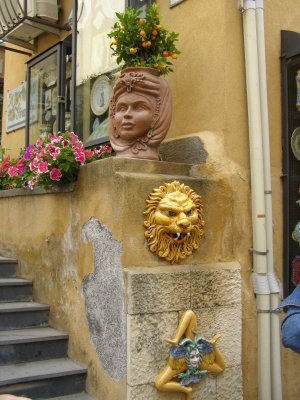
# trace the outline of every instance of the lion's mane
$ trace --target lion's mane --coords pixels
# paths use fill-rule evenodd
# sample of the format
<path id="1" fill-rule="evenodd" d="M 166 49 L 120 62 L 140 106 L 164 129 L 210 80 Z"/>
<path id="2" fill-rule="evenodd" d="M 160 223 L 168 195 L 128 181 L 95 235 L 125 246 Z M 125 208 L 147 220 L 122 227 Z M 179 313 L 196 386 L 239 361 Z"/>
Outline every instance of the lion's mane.
<path id="1" fill-rule="evenodd" d="M 154 253 L 172 263 L 177 263 L 181 260 L 192 254 L 193 251 L 198 248 L 200 242 L 203 235 L 204 222 L 203 215 L 203 207 L 201 198 L 194 190 L 187 186 L 176 181 L 165 184 L 155 189 L 149 196 L 144 214 L 146 218 L 144 225 L 146 229 L 145 234 L 150 250 Z M 168 227 L 157 225 L 155 218 L 155 213 L 160 202 L 166 195 L 176 191 L 178 191 L 187 195 L 192 200 L 196 207 L 198 214 L 198 223 L 192 226 L 192 229 L 188 238 L 181 243 L 178 243 L 172 239 L 168 233 Z"/>

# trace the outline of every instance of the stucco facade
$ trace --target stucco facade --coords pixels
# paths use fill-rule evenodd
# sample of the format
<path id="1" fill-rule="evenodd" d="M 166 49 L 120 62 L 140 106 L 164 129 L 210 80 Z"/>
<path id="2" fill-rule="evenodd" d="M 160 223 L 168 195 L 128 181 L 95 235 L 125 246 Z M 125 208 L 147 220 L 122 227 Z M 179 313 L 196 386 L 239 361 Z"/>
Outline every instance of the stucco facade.
<path id="1" fill-rule="evenodd" d="M 178 47 L 182 53 L 174 63 L 174 72 L 167 77 L 173 95 L 173 120 L 165 142 L 192 136 L 200 138 L 207 155 L 206 161 L 188 170 L 183 165 L 172 174 L 196 180 L 206 180 L 206 186 L 199 186 L 199 193 L 204 189 L 206 202 L 205 217 L 207 224 L 205 237 L 200 248 L 189 260 L 187 271 L 194 264 L 223 264 L 234 262 L 241 275 L 241 362 L 232 365 L 236 377 L 241 364 L 243 379 L 243 399 L 250 400 L 257 399 L 257 313 L 251 280 L 252 262 L 249 250 L 252 246 L 251 193 L 247 105 L 242 16 L 235 0 L 218 0 L 211 2 L 200 0 L 186 0 L 170 10 L 168 0 L 159 1 L 164 26 L 179 33 Z M 118 186 L 106 190 L 109 181 L 100 187 L 97 196 L 93 196 L 95 181 L 105 178 L 112 160 L 102 163 L 82 169 L 76 193 L 0 198 L 1 233 L 0 238 L 0 255 L 20 257 L 20 273 L 26 277 L 34 278 L 36 295 L 39 301 L 51 302 L 53 308 L 52 317 L 53 325 L 71 331 L 71 355 L 85 364 L 90 358 L 93 365 L 89 372 L 89 385 L 92 392 L 106 399 L 117 399 L 125 389 L 125 379 L 112 387 L 110 380 L 99 366 L 99 359 L 89 340 L 90 334 L 87 323 L 83 324 L 80 336 L 75 338 L 76 324 L 85 312 L 80 290 L 76 285 L 79 279 L 81 285 L 86 275 L 94 273 L 93 247 L 91 242 L 81 244 L 81 229 L 92 216 L 110 229 L 115 240 L 122 243 L 121 258 L 122 268 L 141 266 L 159 268 L 168 265 L 149 253 L 143 243 L 142 215 L 146 194 L 161 181 L 153 177 L 143 187 L 145 177 L 139 176 L 133 179 L 135 163 L 123 164 L 131 173 L 122 192 L 123 200 L 115 210 L 109 207 L 110 199 L 119 197 Z M 274 269 L 281 280 L 283 275 L 283 243 L 281 116 L 280 31 L 285 30 L 299 32 L 300 0 L 264 0 L 267 75 L 269 108 L 274 238 Z M 27 56 L 7 51 L 5 58 L 4 103 L 1 147 L 8 149 L 6 153 L 16 156 L 25 143 L 25 128 L 5 134 L 6 91 L 25 81 Z M 289 350 L 282 349 L 282 371 L 283 399 L 296 400 L 300 389 L 298 377 L 300 370 L 298 356 Z M 38 54 L 56 43 L 59 38 L 44 34 L 38 38 Z M 62 22 L 66 22 L 72 6 L 71 0 L 64 0 L 62 4 Z M 67 270 L 60 270 L 51 256 L 57 251 L 57 259 L 68 258 Z M 122 209 L 129 203 L 132 199 L 130 221 L 125 219 Z M 142 187 L 141 198 L 133 197 L 137 187 Z M 72 254 L 73 236 L 80 244 Z M 74 312 L 76 322 L 72 324 L 67 315 Z M 171 323 L 171 314 L 166 313 L 165 321 Z M 181 305 L 171 312 L 180 313 L 183 309 Z M 133 323 L 134 317 L 127 315 L 127 323 Z M 102 390 L 97 387 L 97 380 L 101 380 Z M 236 397 L 227 397 L 240 399 L 242 394 L 238 391 Z M 60 40 L 69 33 L 63 31 Z M 77 302 L 80 311 L 76 312 Z"/>

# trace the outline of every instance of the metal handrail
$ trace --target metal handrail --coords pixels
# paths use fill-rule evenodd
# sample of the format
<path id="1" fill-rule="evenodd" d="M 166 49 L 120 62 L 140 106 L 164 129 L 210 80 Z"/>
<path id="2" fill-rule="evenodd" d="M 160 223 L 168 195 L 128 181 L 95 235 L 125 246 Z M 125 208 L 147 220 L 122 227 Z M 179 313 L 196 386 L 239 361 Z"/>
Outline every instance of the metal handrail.
<path id="1" fill-rule="evenodd" d="M 15 16 L 15 17 L 12 18 L 12 20 L 16 23 L 17 23 L 19 18 L 18 17 L 17 13 L 12 3 L 12 0 L 6 0 L 10 2 L 9 3 L 13 12 Z"/>
<path id="2" fill-rule="evenodd" d="M 10 21 L 7 21 L 8 26 L 12 28 L 13 26 L 14 28 L 14 24 L 12 23 L 13 19 L 9 11 L 9 9 L 5 0 L 3 2 L 3 3 L 7 11 L 7 13 L 10 19 Z"/>
<path id="3" fill-rule="evenodd" d="M 18 16 L 20 20 L 21 19 L 25 16 L 25 10 L 23 9 L 19 0 L 17 0 L 17 2 L 22 13 L 22 14 Z M 27 4 L 27 3 L 28 2 L 24 3 Z"/>
<path id="4" fill-rule="evenodd" d="M 5 28 L 3 24 L 3 29 L 4 31 L 8 31 L 9 30 L 8 28 L 8 24 L 4 15 L 4 13 L 2 9 L 2 4 L 0 4 L 0 12 L 5 23 L 6 23 L 6 27 Z"/>

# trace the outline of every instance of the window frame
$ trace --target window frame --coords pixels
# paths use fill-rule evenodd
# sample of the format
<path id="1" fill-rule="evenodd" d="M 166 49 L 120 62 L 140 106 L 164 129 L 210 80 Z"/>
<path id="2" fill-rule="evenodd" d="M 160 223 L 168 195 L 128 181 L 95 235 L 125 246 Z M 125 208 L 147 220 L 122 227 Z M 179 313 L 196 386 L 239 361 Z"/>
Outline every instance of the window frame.
<path id="1" fill-rule="evenodd" d="M 294 228 L 290 222 L 292 213 L 291 206 L 292 189 L 291 181 L 290 160 L 291 150 L 290 146 L 291 126 L 294 121 L 292 116 L 293 112 L 289 106 L 290 96 L 289 83 L 290 69 L 296 61 L 300 63 L 300 34 L 295 32 L 287 31 L 281 31 L 281 66 L 282 104 L 282 177 L 283 199 L 283 277 L 284 297 L 286 297 L 293 291 L 292 276 L 292 260 L 293 256 L 291 247 L 295 245 L 291 237 L 291 233 Z"/>

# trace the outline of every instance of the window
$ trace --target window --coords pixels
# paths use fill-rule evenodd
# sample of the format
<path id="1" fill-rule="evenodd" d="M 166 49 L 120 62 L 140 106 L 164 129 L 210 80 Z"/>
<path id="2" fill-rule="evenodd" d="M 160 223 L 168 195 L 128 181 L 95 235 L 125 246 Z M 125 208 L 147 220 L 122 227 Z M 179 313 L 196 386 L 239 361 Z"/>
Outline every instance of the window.
<path id="1" fill-rule="evenodd" d="M 64 131 L 71 128 L 71 99 L 70 95 L 71 83 L 71 52 L 72 54 L 71 35 L 68 38 L 28 62 L 27 79 L 27 83 L 29 90 L 27 90 L 26 129 L 26 145 L 34 144 L 39 137 L 48 134 L 55 134 L 59 131 Z"/>
<path id="2" fill-rule="evenodd" d="M 295 202 L 299 199 L 300 175 L 300 162 L 295 156 L 292 150 L 291 143 L 292 135 L 296 128 L 300 127 L 300 112 L 297 107 L 297 88 L 296 81 L 297 71 L 300 71 L 300 34 L 288 31 L 282 31 L 281 36 L 282 54 L 281 61 L 282 83 L 282 137 L 283 159 L 283 193 L 284 235 L 283 239 L 284 251 L 284 293 L 286 297 L 293 289 L 292 276 L 292 266 L 296 256 L 300 256 L 300 251 L 299 244 L 292 239 L 291 235 L 295 226 L 300 219 L 300 206 Z"/>

